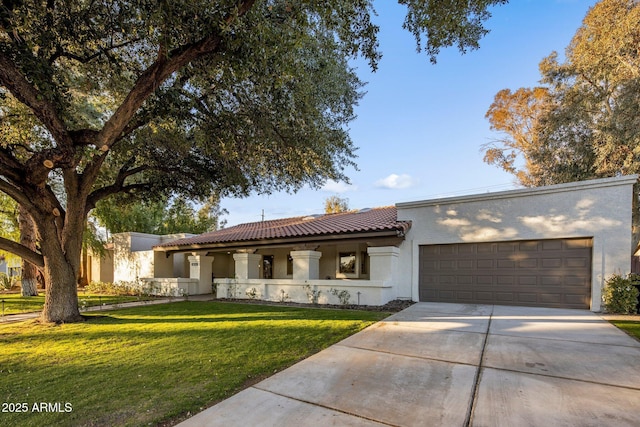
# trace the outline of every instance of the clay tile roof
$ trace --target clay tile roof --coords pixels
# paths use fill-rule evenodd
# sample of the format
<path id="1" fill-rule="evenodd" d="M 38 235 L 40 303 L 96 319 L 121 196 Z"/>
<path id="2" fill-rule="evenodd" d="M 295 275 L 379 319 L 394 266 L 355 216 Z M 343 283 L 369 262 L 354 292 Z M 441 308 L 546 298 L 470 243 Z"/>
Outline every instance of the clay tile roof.
<path id="1" fill-rule="evenodd" d="M 309 236 L 335 235 L 382 231 L 396 231 L 404 234 L 410 227 L 410 222 L 397 220 L 397 209 L 393 206 L 338 213 L 288 218 L 241 224 L 234 226 L 188 238 L 173 241 L 157 246 L 158 248 L 183 246 L 260 241 L 274 239 L 299 238 Z"/>

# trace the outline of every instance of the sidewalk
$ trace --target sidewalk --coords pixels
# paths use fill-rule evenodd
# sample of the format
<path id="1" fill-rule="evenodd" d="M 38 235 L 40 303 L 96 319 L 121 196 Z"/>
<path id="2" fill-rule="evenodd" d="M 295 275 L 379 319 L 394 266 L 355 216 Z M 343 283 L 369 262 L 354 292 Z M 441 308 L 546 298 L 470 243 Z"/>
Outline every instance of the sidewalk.
<path id="1" fill-rule="evenodd" d="M 181 301 L 209 301 L 213 300 L 212 294 L 201 295 L 189 296 L 188 298 L 182 297 L 164 298 L 145 301 L 136 301 L 117 304 L 106 304 L 88 307 L 80 312 L 82 313 L 89 312 L 113 310 L 141 306 L 149 305 L 164 304 Z M 12 323 L 39 318 L 40 312 L 38 311 L 0 316 L 0 324 L 5 323 Z"/>

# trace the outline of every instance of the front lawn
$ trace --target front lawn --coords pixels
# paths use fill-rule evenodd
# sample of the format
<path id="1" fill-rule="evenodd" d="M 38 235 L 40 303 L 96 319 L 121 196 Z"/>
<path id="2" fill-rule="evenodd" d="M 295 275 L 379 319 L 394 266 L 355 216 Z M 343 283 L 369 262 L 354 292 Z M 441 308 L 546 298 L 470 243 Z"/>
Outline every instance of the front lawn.
<path id="1" fill-rule="evenodd" d="M 610 322 L 620 329 L 624 331 L 628 334 L 640 340 L 640 322 L 636 321 L 620 320 L 612 320 Z"/>
<path id="2" fill-rule="evenodd" d="M 3 397 L 0 425 L 41 426 L 45 425 L 68 426 L 125 426 L 156 425 L 164 421 L 181 419 L 235 393 L 250 384 L 297 362 L 387 316 L 389 313 L 343 310 L 312 309 L 277 306 L 189 301 L 86 314 L 89 320 L 83 323 L 43 326 L 31 321 L 0 326 L 0 393 Z"/>
<path id="3" fill-rule="evenodd" d="M 29 312 L 34 312 L 41 311 L 44 305 L 45 295 L 43 291 L 40 291 L 38 296 L 23 297 L 20 293 L 0 293 L 0 315 L 8 315 Z M 83 308 L 102 305 L 117 304 L 134 301 L 139 301 L 142 297 L 125 295 L 108 295 L 88 293 L 79 291 L 78 294 L 79 307 Z M 143 299 L 153 299 L 151 298 L 142 298 Z"/>

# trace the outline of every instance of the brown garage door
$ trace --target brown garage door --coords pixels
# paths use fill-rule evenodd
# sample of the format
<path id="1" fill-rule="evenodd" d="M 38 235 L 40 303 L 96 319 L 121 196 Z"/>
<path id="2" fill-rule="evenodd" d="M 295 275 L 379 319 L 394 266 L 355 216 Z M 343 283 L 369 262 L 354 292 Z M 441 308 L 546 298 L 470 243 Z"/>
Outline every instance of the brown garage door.
<path id="1" fill-rule="evenodd" d="M 420 301 L 496 304 L 588 309 L 590 305 L 592 238 L 568 239 L 432 245 L 420 246 L 419 291 Z"/>

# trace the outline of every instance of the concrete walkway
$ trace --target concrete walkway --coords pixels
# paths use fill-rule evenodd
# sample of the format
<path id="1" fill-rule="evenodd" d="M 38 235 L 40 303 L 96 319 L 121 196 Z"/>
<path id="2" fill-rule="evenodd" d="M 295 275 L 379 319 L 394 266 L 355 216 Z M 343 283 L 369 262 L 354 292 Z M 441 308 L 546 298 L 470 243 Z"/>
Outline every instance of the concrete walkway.
<path id="1" fill-rule="evenodd" d="M 640 343 L 590 311 L 459 304 L 419 303 L 247 389 L 181 423 L 180 427 L 213 426 L 497 426 L 640 426 Z"/>

